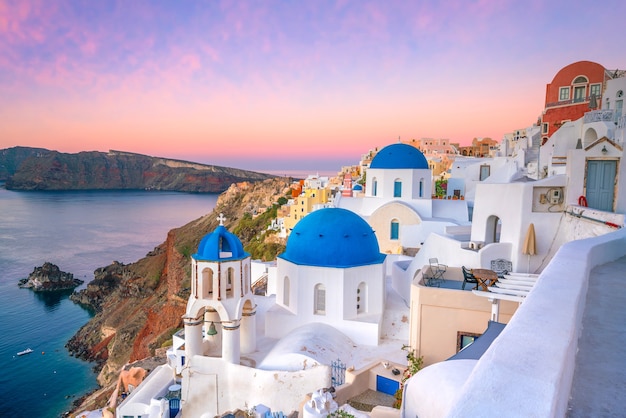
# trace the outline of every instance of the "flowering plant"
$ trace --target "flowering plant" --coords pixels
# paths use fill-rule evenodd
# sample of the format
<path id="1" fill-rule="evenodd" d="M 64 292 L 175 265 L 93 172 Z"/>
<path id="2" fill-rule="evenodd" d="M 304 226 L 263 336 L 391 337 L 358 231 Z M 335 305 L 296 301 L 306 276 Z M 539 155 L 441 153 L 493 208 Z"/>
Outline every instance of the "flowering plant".
<path id="1" fill-rule="evenodd" d="M 399 389 L 395 392 L 395 398 L 394 407 L 399 409 L 402 403 L 403 390 L 404 384 L 407 380 L 418 372 L 423 366 L 423 357 L 421 356 L 417 357 L 414 351 L 410 349 L 409 345 L 403 345 L 402 349 L 407 351 L 407 367 L 404 371 Z"/>

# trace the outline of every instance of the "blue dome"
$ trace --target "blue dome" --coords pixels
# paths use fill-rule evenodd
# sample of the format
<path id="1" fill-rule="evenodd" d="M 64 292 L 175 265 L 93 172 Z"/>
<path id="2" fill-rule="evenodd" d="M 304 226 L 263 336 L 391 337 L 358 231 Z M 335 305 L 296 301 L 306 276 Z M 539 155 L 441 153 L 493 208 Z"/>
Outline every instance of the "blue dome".
<path id="1" fill-rule="evenodd" d="M 215 261 L 236 260 L 245 258 L 251 255 L 244 251 L 242 243 L 236 235 L 229 232 L 223 225 L 219 225 L 213 232 L 206 235 L 201 241 L 198 247 L 197 253 L 193 254 L 193 258 L 197 260 L 208 261 Z"/>
<path id="2" fill-rule="evenodd" d="M 353 190 L 358 191 L 362 191 L 363 189 L 361 185 L 360 184 L 356 184 L 353 188 Z"/>
<path id="3" fill-rule="evenodd" d="M 428 169 L 429 167 L 427 160 L 421 151 L 414 147 L 413 146 L 401 143 L 396 143 L 382 148 L 375 156 L 370 164 L 370 168 L 379 169 Z"/>
<path id="4" fill-rule="evenodd" d="M 386 256 L 380 253 L 378 242 L 374 232 L 368 223 L 355 213 L 345 209 L 337 208 L 326 208 L 312 212 L 299 221 L 291 232 L 286 245 L 286 250 L 279 257 L 295 264 L 313 266 L 342 268 L 382 263 Z"/>

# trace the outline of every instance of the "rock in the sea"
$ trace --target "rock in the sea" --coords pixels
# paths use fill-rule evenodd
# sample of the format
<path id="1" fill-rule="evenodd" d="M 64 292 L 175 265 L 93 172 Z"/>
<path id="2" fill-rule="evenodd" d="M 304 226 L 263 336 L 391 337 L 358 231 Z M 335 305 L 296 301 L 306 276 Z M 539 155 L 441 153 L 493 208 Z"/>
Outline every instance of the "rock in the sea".
<path id="1" fill-rule="evenodd" d="M 75 279 L 72 273 L 62 272 L 59 267 L 49 262 L 45 262 L 42 267 L 36 267 L 27 279 L 22 279 L 18 282 L 18 286 L 22 288 L 30 288 L 35 291 L 53 291 L 71 289 L 81 285 L 83 281 L 79 279 Z"/>

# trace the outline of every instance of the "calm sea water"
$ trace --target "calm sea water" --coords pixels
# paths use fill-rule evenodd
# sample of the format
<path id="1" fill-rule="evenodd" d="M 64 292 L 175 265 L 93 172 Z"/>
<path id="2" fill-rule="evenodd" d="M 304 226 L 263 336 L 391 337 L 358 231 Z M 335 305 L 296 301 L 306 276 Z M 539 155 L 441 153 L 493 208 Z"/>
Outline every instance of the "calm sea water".
<path id="1" fill-rule="evenodd" d="M 70 292 L 41 294 L 17 287 L 18 280 L 27 277 L 35 268 L 48 261 L 73 274 L 87 283 L 93 279 L 93 271 L 116 260 L 125 263 L 135 262 L 165 240 L 168 230 L 183 225 L 209 212 L 214 208 L 218 194 L 192 194 L 161 192 L 8 192 L 0 183 L 0 336 L 0 417 L 58 417 L 71 408 L 72 401 L 97 387 L 96 378 L 91 364 L 71 357 L 64 346 L 69 339 L 90 317 L 90 313 L 67 299 Z M 15 353 L 31 347 L 35 351 L 23 357 Z"/>

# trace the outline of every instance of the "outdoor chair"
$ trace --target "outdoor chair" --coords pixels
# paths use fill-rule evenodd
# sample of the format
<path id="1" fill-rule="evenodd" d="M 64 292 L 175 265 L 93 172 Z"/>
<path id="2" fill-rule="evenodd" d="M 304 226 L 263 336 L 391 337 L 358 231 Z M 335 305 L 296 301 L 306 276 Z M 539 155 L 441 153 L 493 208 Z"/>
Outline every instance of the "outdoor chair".
<path id="1" fill-rule="evenodd" d="M 447 267 L 447 266 L 439 263 L 437 258 L 430 258 L 429 260 L 430 270 L 432 275 L 435 280 L 438 280 L 445 281 L 444 276 L 445 271 L 446 273 Z"/>
<path id="2" fill-rule="evenodd" d="M 435 278 L 430 268 L 426 269 L 425 269 L 422 276 L 424 285 L 430 287 L 440 287 L 440 285 L 442 281 L 443 280 L 439 278 Z"/>
<path id="3" fill-rule="evenodd" d="M 464 278 L 462 286 L 462 290 L 466 289 L 465 288 L 466 283 L 475 284 L 474 289 L 478 289 L 478 280 L 474 276 L 471 271 L 471 270 L 467 269 L 463 266 L 461 266 Z"/>

